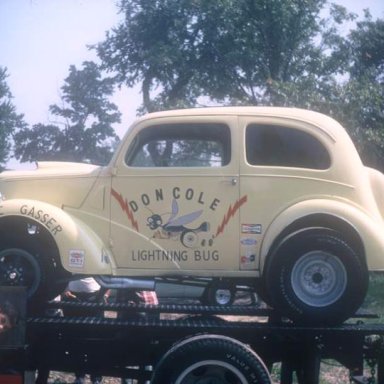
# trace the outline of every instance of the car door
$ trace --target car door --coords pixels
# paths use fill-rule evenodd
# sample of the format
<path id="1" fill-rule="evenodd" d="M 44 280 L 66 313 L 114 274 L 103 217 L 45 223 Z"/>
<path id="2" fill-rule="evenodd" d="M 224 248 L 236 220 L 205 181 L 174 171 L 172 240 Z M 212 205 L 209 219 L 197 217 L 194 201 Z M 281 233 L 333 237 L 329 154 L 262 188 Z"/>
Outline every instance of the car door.
<path id="1" fill-rule="evenodd" d="M 153 270 L 158 270 L 159 274 L 187 273 L 199 270 L 204 274 L 214 275 L 214 270 L 238 270 L 239 233 L 239 204 L 238 159 L 231 151 L 238 141 L 234 133 L 237 122 L 235 118 L 193 116 L 143 121 L 133 128 L 127 140 L 129 142 L 118 157 L 111 187 L 111 240 L 117 268 L 135 270 L 137 274 L 153 274 Z"/>
<path id="2" fill-rule="evenodd" d="M 300 201 L 308 200 L 317 196 L 329 194 L 330 184 L 320 180 L 329 178 L 329 168 L 331 164 L 331 158 L 325 144 L 330 142 L 330 138 L 323 132 L 303 121 L 279 117 L 268 116 L 248 117 L 244 116 L 240 119 L 239 126 L 244 138 L 244 154 L 240 166 L 240 194 L 247 196 L 248 204 L 241 209 L 241 229 L 240 240 L 241 270 L 259 270 L 260 264 L 260 251 L 264 236 L 274 219 L 284 212 L 287 208 Z"/>

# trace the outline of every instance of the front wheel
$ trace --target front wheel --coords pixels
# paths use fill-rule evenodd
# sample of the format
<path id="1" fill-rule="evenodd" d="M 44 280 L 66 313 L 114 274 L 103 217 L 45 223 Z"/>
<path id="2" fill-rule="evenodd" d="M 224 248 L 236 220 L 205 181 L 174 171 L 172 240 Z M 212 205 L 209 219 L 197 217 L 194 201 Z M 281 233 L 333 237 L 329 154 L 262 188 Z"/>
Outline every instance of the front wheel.
<path id="1" fill-rule="evenodd" d="M 154 384 L 187 384 L 210 383 L 231 384 L 235 383 L 242 384 L 270 384 L 271 382 L 268 371 L 259 357 L 250 348 L 236 340 L 224 336 L 216 335 L 198 335 L 182 341 L 174 346 L 165 354 L 156 367 L 151 383 Z"/>
<path id="2" fill-rule="evenodd" d="M 338 232 L 323 228 L 311 228 L 289 236 L 282 241 L 271 255 L 265 274 L 266 285 L 270 303 L 279 313 L 299 323 L 324 324 L 335 324 L 340 323 L 352 316 L 361 305 L 365 297 L 368 285 L 368 273 L 366 264 L 363 259 L 342 237 Z"/>
<path id="3" fill-rule="evenodd" d="M 54 266 L 46 260 L 43 260 L 37 252 L 32 252 L 16 247 L 5 247 L 0 252 L 0 286 L 20 286 L 25 287 L 28 299 L 29 307 L 37 310 L 49 299 L 54 297 L 54 291 L 57 295 L 63 287 L 56 283 L 54 273 Z"/>
<path id="4" fill-rule="evenodd" d="M 35 257 L 30 253 L 22 249 L 16 248 L 8 248 L 0 251 L 0 284 L 4 286 L 26 286 L 28 299 L 37 293 L 42 278 L 42 269 Z"/>

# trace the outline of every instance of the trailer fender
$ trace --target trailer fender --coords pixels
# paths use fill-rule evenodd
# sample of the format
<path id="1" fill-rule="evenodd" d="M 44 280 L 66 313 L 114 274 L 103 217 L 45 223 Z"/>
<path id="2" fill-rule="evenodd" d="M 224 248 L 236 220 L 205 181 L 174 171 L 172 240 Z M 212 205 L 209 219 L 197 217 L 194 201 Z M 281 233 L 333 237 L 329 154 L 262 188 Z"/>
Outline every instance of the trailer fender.
<path id="1" fill-rule="evenodd" d="M 42 226 L 50 234 L 57 246 L 59 253 L 62 266 L 67 270 L 73 273 L 100 274 L 105 274 L 110 275 L 112 272 L 112 258 L 107 248 L 99 236 L 84 223 L 58 207 L 40 201 L 20 199 L 2 201 L 0 205 L 0 223 L 12 217 L 23 218 L 30 223 L 36 223 L 37 226 Z"/>
<path id="2" fill-rule="evenodd" d="M 295 222 L 311 215 L 320 215 L 342 220 L 352 227 L 360 238 L 364 248 L 367 265 L 370 270 L 384 270 L 384 259 L 381 252 L 384 246 L 384 237 L 382 236 L 384 229 L 383 221 L 377 217 L 368 216 L 367 214 L 358 208 L 342 202 L 322 199 L 315 199 L 300 202 L 291 206 L 285 210 L 278 216 L 274 220 L 266 231 L 261 248 L 260 267 L 262 272 L 264 270 L 265 262 L 268 255 L 275 240 L 285 229 Z"/>

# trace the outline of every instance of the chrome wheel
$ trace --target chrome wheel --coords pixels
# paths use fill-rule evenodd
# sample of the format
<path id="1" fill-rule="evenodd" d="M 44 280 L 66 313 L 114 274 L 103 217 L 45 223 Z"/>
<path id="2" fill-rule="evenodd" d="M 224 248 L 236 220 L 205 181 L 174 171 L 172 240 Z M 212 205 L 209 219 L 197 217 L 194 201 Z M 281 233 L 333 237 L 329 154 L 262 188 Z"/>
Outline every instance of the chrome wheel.
<path id="1" fill-rule="evenodd" d="M 233 298 L 233 294 L 231 290 L 230 289 L 226 289 L 222 288 L 224 289 L 217 289 L 215 293 L 215 304 L 218 305 L 228 305 L 232 303 Z"/>
<path id="2" fill-rule="evenodd" d="M 205 361 L 202 361 L 190 366 L 182 372 L 175 382 L 175 384 L 247 384 L 248 382 L 242 373 L 236 368 L 234 366 L 222 361 L 209 360 Z"/>
<path id="3" fill-rule="evenodd" d="M 332 254 L 322 251 L 311 251 L 300 257 L 293 266 L 291 277 L 291 286 L 296 296 L 304 303 L 310 306 L 317 307 L 323 307 L 328 306 L 336 302 L 344 293 L 346 289 L 348 279 L 346 270 L 339 258 Z"/>

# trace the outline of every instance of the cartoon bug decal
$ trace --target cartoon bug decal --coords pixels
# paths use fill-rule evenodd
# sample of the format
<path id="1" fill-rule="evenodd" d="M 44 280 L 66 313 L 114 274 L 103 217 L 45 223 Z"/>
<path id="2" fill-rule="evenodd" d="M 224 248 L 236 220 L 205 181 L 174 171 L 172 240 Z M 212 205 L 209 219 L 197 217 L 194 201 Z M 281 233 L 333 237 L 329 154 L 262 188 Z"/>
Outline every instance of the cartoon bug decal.
<path id="1" fill-rule="evenodd" d="M 193 222 L 199 218 L 203 212 L 203 210 L 192 212 L 185 215 L 179 216 L 179 208 L 177 200 L 173 198 L 172 203 L 172 211 L 166 223 L 163 222 L 162 216 L 164 215 L 154 213 L 147 218 L 147 225 L 150 229 L 155 231 L 153 235 L 154 238 L 163 239 L 172 239 L 179 240 L 186 248 L 192 248 L 198 245 L 199 236 L 198 235 L 199 232 L 209 232 L 209 223 L 205 221 L 201 223 L 198 227 L 191 228 L 184 226 Z"/>

